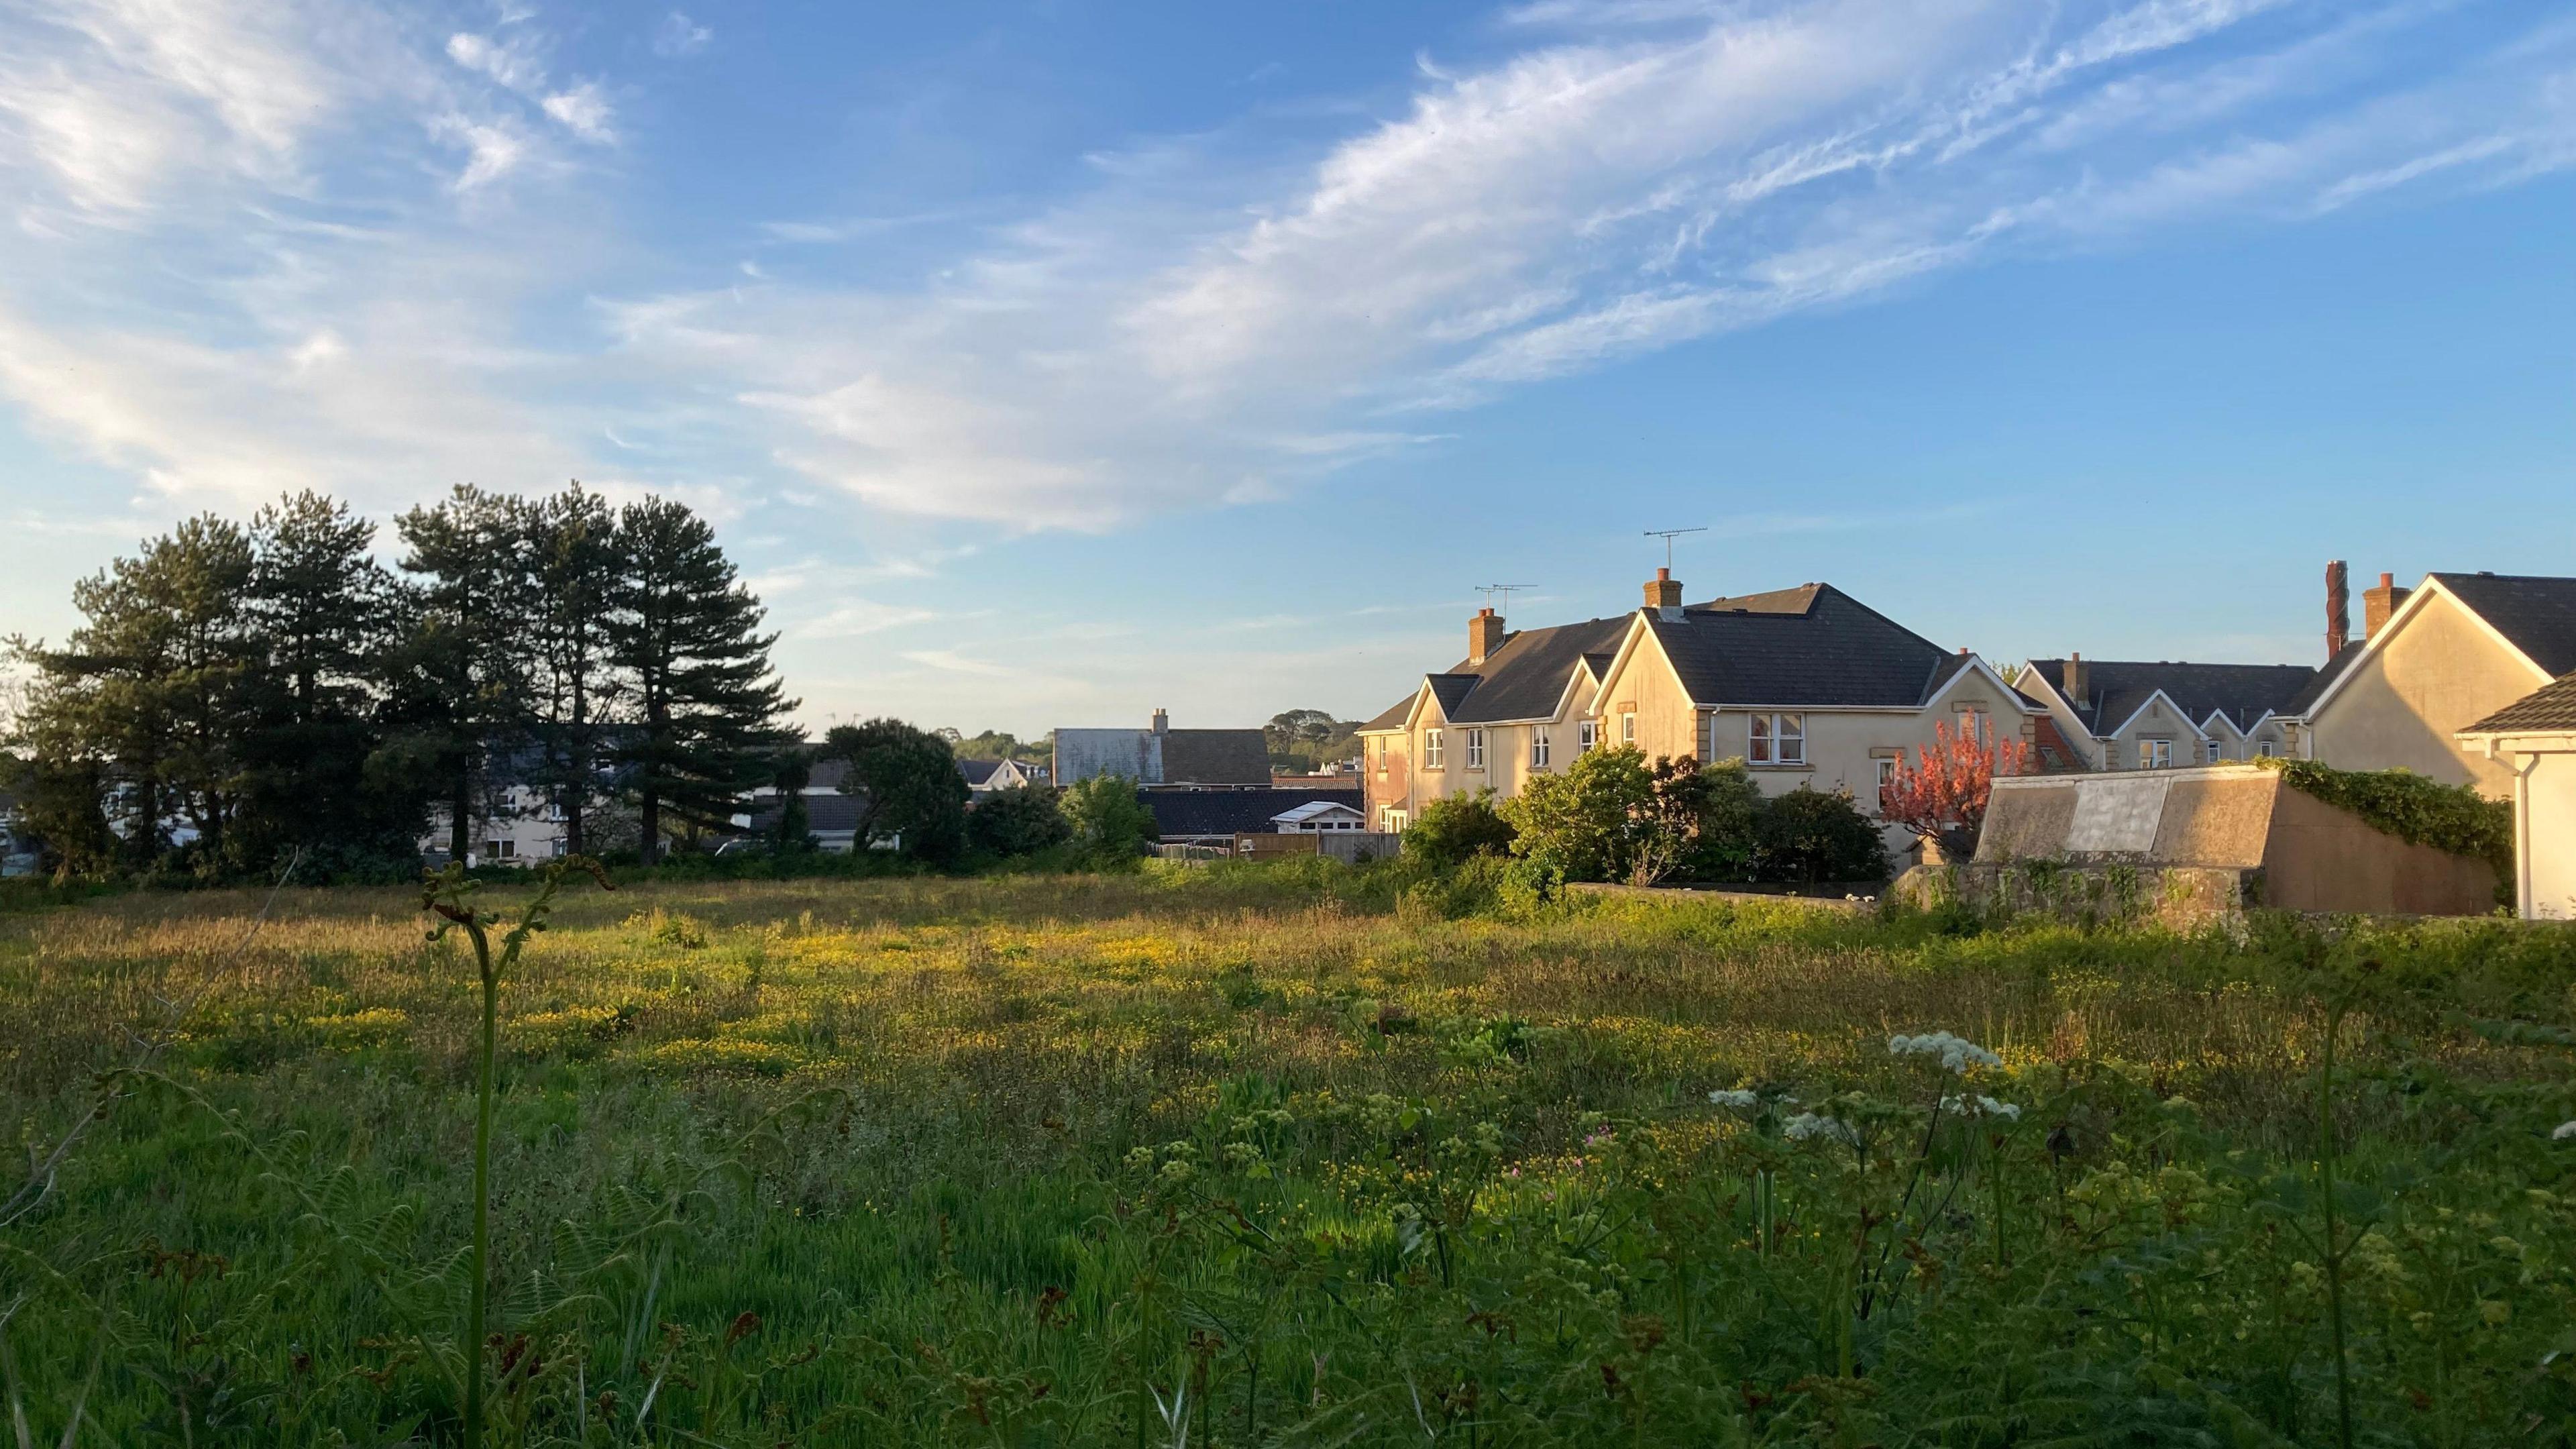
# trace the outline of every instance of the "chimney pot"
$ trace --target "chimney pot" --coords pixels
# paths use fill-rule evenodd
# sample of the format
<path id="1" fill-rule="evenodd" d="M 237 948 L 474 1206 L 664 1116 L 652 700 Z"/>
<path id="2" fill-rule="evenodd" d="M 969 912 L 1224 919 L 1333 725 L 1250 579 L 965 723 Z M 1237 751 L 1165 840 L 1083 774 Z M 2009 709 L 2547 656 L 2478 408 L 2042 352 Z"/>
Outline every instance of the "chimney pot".
<path id="1" fill-rule="evenodd" d="M 1151 717 L 1151 732 L 1158 736 L 1166 734 L 1168 730 L 1168 715 L 1165 709 L 1159 707 L 1153 710 Z"/>
<path id="2" fill-rule="evenodd" d="M 1506 633 L 1505 620 L 1489 606 L 1480 610 L 1470 621 L 1469 660 L 1470 666 L 1480 666 L 1503 645 Z"/>
<path id="3" fill-rule="evenodd" d="M 2378 586 L 2365 591 L 2365 638 L 2376 637 L 2411 594 L 2412 589 L 2395 586 L 2392 573 L 2382 572 Z"/>
<path id="4" fill-rule="evenodd" d="M 1682 612 L 1682 585 L 1671 578 L 1669 567 L 1659 567 L 1653 580 L 1647 583 L 1644 590 L 1646 607 L 1656 610 L 1666 620 L 1679 620 Z"/>

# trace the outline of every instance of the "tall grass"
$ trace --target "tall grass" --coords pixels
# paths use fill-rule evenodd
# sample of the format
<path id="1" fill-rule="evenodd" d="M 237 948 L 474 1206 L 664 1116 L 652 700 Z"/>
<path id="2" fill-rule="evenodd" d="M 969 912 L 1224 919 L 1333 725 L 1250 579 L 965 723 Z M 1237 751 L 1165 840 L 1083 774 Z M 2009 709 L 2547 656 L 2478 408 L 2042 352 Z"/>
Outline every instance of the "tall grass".
<path id="1" fill-rule="evenodd" d="M 212 982 L 173 1044 L 163 1085 L 134 1097 L 66 1165 L 48 1208 L 0 1237 L 0 1326 L 34 1433 L 53 1438 L 81 1402 L 95 1442 L 1272 1444 L 1878 1442 L 2339 1442 L 2347 1403 L 2353 1442 L 2480 1443 L 2576 1415 L 2567 1357 L 2551 1355 L 2576 1294 L 2566 1047 L 2576 950 L 2566 935 L 2489 922 L 2322 929 L 2266 919 L 2233 940 L 1842 918 L 1790 904 L 1627 905 L 1444 920 L 1372 872 L 1301 868 L 957 880 L 653 882 L 550 902 L 550 928 L 486 973 L 470 938 L 423 939 L 416 891 L 289 892 L 236 960 L 254 897 L 138 895 L 1 920 L 0 1093 L 22 1137 L 50 1143 L 163 1003 Z M 1951 1030 L 2002 1057 L 1952 1073 L 1888 1038 Z M 472 912 L 523 920 L 536 888 L 485 882 Z"/>

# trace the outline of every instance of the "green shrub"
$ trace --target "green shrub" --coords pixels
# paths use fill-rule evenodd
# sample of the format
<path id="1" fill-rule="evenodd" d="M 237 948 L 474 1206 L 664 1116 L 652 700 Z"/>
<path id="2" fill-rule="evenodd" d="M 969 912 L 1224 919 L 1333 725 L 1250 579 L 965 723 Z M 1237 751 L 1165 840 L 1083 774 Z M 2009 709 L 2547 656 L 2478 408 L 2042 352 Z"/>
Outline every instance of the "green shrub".
<path id="1" fill-rule="evenodd" d="M 1823 881 L 1876 881 L 1886 878 L 1888 865 L 1879 827 L 1861 812 L 1848 792 L 1820 792 L 1803 785 L 1765 802 L 1756 820 L 1757 867 L 1764 879 L 1811 884 Z"/>
<path id="2" fill-rule="evenodd" d="M 1017 857 L 1034 855 L 1070 841 L 1074 833 L 1051 789 L 1025 786 L 992 793 L 969 810 L 966 825 L 968 843 L 974 848 L 996 856 Z"/>
<path id="3" fill-rule="evenodd" d="M 1060 806 L 1074 837 L 1100 865 L 1118 865 L 1133 862 L 1159 834 L 1153 815 L 1138 796 L 1135 781 L 1116 775 L 1097 775 L 1076 784 L 1063 792 Z"/>
<path id="4" fill-rule="evenodd" d="M 1403 854 L 1433 866 L 1456 867 L 1477 856 L 1501 856 L 1509 853 L 1517 832 L 1494 803 L 1494 792 L 1489 788 L 1469 794 L 1457 794 L 1436 799 L 1422 809 L 1402 837 Z"/>

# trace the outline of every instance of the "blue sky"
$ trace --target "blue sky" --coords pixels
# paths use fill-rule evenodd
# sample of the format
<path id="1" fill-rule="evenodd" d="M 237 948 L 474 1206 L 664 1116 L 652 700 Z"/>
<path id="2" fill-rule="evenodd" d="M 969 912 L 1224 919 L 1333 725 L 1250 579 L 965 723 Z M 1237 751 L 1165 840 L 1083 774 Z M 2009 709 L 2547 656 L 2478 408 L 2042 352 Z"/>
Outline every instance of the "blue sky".
<path id="1" fill-rule="evenodd" d="M 1247 724 L 1294 705 L 1367 715 L 1458 654 L 1479 584 L 1523 583 L 1516 624 L 1626 609 L 1661 554 L 1644 529 L 1694 526 L 1676 565 L 1693 598 L 1827 578 L 1938 641 L 1989 654 L 2309 661 L 2320 651 L 2322 566 L 2576 573 L 2576 11 L 2517 0 L 2064 0 L 1544 0 L 1514 5 L 999 3 L 957 6 L 23 0 L 0 19 L 0 629 L 60 636 L 72 581 L 178 517 L 319 486 L 381 517 L 461 481 L 534 492 L 576 476 L 618 497 L 666 490 L 706 510 L 771 607 L 783 665 L 812 722 L 885 712 L 970 729 L 1124 723 L 1166 704 L 1181 724 Z"/>

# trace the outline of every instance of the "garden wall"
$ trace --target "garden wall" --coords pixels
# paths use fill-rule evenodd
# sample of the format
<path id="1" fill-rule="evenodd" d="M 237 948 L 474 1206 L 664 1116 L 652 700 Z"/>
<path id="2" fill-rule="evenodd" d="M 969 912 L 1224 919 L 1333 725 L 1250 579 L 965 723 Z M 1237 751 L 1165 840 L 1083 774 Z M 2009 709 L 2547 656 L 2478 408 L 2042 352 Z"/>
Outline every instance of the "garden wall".
<path id="1" fill-rule="evenodd" d="M 2399 839 L 2353 813 L 2288 786 L 2279 771 L 2250 764 L 2178 769 L 2022 777 L 1996 781 L 1976 858 L 1964 866 L 1946 868 L 1945 887 L 1976 903 L 2071 913 L 2145 915 L 2180 924 L 2256 904 L 2297 911 L 2437 915 L 2486 913 L 2495 907 L 2496 873 L 2486 861 Z M 1927 876 L 1907 889 L 1915 899 L 1936 888 Z"/>

